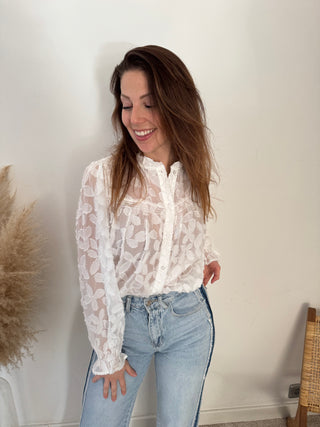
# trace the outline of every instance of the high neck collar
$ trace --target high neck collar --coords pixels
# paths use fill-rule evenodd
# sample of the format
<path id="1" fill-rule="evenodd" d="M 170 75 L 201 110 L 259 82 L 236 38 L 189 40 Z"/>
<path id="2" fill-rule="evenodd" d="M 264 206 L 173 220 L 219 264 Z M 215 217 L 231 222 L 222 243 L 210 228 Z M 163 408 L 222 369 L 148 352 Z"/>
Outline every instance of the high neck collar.
<path id="1" fill-rule="evenodd" d="M 155 161 L 148 157 L 140 154 L 137 155 L 138 162 L 143 169 L 155 169 L 157 170 L 165 168 L 164 163 Z M 170 171 L 175 170 L 179 170 L 182 166 L 181 162 L 177 161 L 170 166 Z"/>

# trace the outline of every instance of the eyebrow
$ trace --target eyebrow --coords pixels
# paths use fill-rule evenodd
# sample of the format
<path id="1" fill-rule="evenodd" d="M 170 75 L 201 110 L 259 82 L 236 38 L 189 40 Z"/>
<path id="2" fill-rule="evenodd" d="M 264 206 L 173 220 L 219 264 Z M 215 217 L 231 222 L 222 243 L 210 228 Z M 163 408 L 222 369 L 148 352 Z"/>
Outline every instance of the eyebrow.
<path id="1" fill-rule="evenodd" d="M 143 95 L 138 99 L 142 99 L 146 97 L 152 96 L 152 94 L 150 93 L 148 93 Z M 127 96 L 121 93 L 120 96 L 121 97 L 125 98 L 129 100 L 130 100 L 130 97 Z"/>

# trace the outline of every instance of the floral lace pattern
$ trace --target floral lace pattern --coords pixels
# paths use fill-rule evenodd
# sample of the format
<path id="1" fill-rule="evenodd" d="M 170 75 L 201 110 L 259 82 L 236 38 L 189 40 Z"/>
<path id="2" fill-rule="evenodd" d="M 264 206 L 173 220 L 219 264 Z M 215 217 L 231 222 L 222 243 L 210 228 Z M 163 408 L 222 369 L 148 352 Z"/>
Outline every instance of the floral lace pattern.
<path id="1" fill-rule="evenodd" d="M 188 179 L 180 163 L 174 163 L 168 176 L 162 163 L 155 162 L 146 157 L 139 156 L 139 162 L 146 179 L 146 194 L 141 194 L 142 190 L 138 181 L 134 180 L 122 204 L 116 217 L 109 211 L 110 193 L 110 158 L 101 159 L 90 164 L 86 169 L 83 177 L 76 219 L 76 236 L 78 247 L 78 262 L 80 281 L 81 301 L 90 342 L 98 357 L 93 369 L 94 374 L 110 374 L 122 368 L 126 357 L 121 351 L 125 320 L 122 299 L 126 295 L 145 297 L 173 291 L 190 292 L 200 287 L 202 281 L 204 264 L 218 259 L 217 253 L 212 250 L 209 240 L 206 236 L 201 210 L 190 198 Z"/>

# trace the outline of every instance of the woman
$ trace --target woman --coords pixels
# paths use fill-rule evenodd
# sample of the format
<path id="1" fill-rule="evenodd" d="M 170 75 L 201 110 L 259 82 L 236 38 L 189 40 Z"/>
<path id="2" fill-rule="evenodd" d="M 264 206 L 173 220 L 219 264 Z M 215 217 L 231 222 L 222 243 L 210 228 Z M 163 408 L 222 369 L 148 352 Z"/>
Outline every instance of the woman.
<path id="1" fill-rule="evenodd" d="M 208 187 L 215 171 L 206 131 L 203 105 L 188 70 L 178 57 L 170 51 L 158 46 L 146 46 L 130 50 L 114 71 L 110 86 L 116 102 L 112 120 L 121 137 L 112 156 L 92 163 L 87 167 L 83 178 L 76 226 L 79 260 L 81 299 L 90 342 L 94 350 L 92 356 L 85 385 L 81 426 L 128 427 L 138 389 L 153 357 L 155 362 L 157 389 L 157 425 L 162 427 L 197 426 L 203 385 L 211 357 L 214 340 L 213 318 L 204 287 L 211 278 L 211 284 L 219 278 L 220 270 L 217 255 L 211 248 L 205 233 L 205 222 L 213 211 Z"/>

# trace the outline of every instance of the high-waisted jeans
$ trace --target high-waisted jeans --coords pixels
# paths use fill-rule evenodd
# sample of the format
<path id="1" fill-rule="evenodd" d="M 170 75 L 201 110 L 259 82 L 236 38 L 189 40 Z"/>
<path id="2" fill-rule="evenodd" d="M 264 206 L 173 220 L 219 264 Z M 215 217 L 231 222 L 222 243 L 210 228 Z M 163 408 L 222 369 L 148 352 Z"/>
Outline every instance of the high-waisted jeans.
<path id="1" fill-rule="evenodd" d="M 180 293 L 176 292 L 144 298 L 129 296 L 123 298 L 125 314 L 125 330 L 123 344 L 123 352 L 127 354 L 129 363 L 137 373 L 137 377 L 132 377 L 125 373 L 127 389 L 126 395 L 122 395 L 118 384 L 117 398 L 115 402 L 111 401 L 110 392 L 107 400 L 103 396 L 103 380 L 93 383 L 92 367 L 97 355 L 93 352 L 88 370 L 83 399 L 83 409 L 81 421 L 81 427 L 128 427 L 137 393 L 140 385 L 154 356 L 156 375 L 157 401 L 157 427 L 197 427 L 203 387 L 212 354 L 214 342 L 214 326 L 212 314 L 204 286 L 195 291 L 188 293 Z"/>

